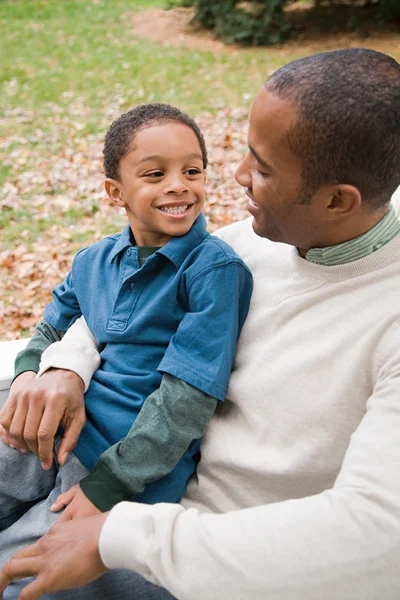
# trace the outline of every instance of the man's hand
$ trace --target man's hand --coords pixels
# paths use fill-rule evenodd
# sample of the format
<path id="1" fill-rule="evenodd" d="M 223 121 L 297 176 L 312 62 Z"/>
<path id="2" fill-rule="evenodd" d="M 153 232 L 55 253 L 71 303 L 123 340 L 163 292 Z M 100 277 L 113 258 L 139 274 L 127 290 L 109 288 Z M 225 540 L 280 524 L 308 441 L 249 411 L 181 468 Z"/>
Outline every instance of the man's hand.
<path id="1" fill-rule="evenodd" d="M 51 507 L 51 512 L 57 512 L 66 507 L 63 513 L 59 518 L 57 522 L 70 520 L 102 514 L 100 510 L 87 498 L 78 484 L 77 484 L 62 494 L 59 495 L 57 499 Z"/>
<path id="2" fill-rule="evenodd" d="M 85 423 L 84 392 L 84 385 L 82 379 L 74 372 L 61 369 L 49 369 L 39 378 L 35 380 L 35 374 L 31 372 L 22 373 L 14 382 L 11 387 L 9 396 L 0 413 L 0 424 L 4 430 L 0 437 L 5 443 L 21 450 L 29 450 L 38 455 L 45 470 L 50 469 L 52 462 L 52 454 L 54 442 L 54 436 L 60 424 L 64 427 L 64 434 L 57 455 L 60 464 L 64 464 L 69 454 L 75 446 L 81 431 Z"/>
<path id="3" fill-rule="evenodd" d="M 32 576 L 36 579 L 24 589 L 19 596 L 20 600 L 36 600 L 45 593 L 75 588 L 89 583 L 104 574 L 107 570 L 101 560 L 99 550 L 99 541 L 101 530 L 108 513 L 103 513 L 94 517 L 55 524 L 46 535 L 33 545 L 20 551 L 6 563 L 0 573 L 0 598 L 3 599 L 3 591 L 13 580 L 24 577 Z"/>

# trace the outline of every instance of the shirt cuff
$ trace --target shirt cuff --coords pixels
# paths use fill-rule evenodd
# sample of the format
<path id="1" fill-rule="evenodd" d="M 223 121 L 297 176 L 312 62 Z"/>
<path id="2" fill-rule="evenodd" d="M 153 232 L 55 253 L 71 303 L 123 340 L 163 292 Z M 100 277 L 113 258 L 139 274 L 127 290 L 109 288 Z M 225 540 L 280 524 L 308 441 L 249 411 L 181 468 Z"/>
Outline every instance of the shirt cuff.
<path id="1" fill-rule="evenodd" d="M 64 342 L 55 342 L 48 347 L 42 355 L 39 371 L 36 377 L 39 377 L 46 371 L 51 368 L 59 368 L 72 371 L 79 375 L 82 379 L 85 387 L 84 390 L 86 392 L 89 386 L 92 376 L 99 366 L 101 361 L 99 354 L 94 348 L 83 344 L 69 345 Z"/>
<path id="2" fill-rule="evenodd" d="M 158 520 L 160 525 L 165 524 L 169 525 L 184 509 L 181 505 L 167 504 L 148 505 L 128 502 L 122 502 L 114 507 L 106 520 L 100 535 L 99 548 L 101 559 L 107 568 L 120 568 L 134 570 L 153 583 L 160 585 L 147 564 L 153 553 L 157 554 L 155 546 L 157 542 L 155 535 Z"/>
<path id="3" fill-rule="evenodd" d="M 21 356 L 17 356 L 15 363 L 14 380 L 22 373 L 27 371 L 31 371 L 38 372 L 41 358 L 40 354 L 33 350 L 25 349 Z"/>
<path id="4" fill-rule="evenodd" d="M 103 464 L 98 463 L 93 472 L 80 481 L 80 486 L 85 495 L 97 508 L 103 512 L 107 512 L 117 504 L 125 500 L 132 500 L 134 499 L 130 490 L 123 485 Z"/>

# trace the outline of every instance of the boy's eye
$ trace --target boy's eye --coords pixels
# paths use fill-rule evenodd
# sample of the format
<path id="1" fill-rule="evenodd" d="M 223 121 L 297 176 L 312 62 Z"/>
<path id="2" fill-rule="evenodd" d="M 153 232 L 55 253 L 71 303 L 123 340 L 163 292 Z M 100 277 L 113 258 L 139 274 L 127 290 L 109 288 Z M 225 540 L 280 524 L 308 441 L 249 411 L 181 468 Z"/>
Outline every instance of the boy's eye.
<path id="1" fill-rule="evenodd" d="M 189 176 L 194 176 L 199 174 L 202 172 L 197 168 L 190 168 L 186 170 L 186 174 L 191 175 Z"/>
<path id="2" fill-rule="evenodd" d="M 159 171 L 155 171 L 149 172 L 144 174 L 144 177 L 157 178 L 161 177 L 165 174 L 163 172 L 158 170 Z"/>

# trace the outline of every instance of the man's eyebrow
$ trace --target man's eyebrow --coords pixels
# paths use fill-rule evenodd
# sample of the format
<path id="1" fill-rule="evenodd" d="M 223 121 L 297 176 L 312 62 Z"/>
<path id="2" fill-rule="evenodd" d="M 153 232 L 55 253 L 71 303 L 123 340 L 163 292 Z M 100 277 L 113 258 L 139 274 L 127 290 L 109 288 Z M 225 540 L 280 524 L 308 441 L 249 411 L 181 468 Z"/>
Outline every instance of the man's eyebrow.
<path id="1" fill-rule="evenodd" d="M 138 164 L 151 160 L 161 160 L 165 159 L 165 157 L 161 155 L 148 155 L 150 156 L 146 156 L 139 160 Z M 202 154 L 198 153 L 191 153 L 187 155 L 186 159 L 197 158 L 203 161 L 203 157 Z"/>
<path id="2" fill-rule="evenodd" d="M 258 163 L 267 169 L 272 170 L 272 168 L 267 162 L 263 160 L 255 150 L 249 145 L 248 147 L 250 151 L 256 159 Z"/>

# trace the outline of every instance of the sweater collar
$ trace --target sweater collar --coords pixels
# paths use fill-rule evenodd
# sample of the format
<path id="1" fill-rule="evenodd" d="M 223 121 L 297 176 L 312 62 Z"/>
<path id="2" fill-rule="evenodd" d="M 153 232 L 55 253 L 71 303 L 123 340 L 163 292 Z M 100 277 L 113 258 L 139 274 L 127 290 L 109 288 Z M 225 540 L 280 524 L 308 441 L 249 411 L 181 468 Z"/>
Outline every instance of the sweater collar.
<path id="1" fill-rule="evenodd" d="M 371 229 L 365 233 L 357 237 L 343 243 L 333 246 L 322 248 L 313 248 L 307 251 L 305 259 L 310 262 L 325 266 L 332 266 L 349 263 L 365 257 L 371 254 L 392 240 L 396 235 L 400 233 L 400 221 L 396 214 L 391 204 L 385 216 Z"/>

